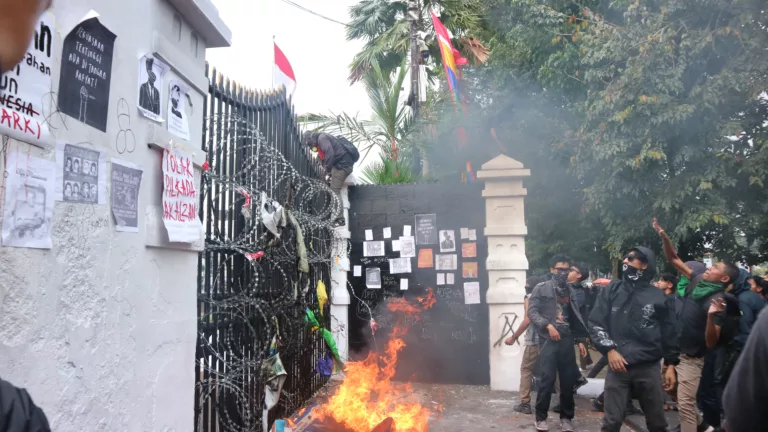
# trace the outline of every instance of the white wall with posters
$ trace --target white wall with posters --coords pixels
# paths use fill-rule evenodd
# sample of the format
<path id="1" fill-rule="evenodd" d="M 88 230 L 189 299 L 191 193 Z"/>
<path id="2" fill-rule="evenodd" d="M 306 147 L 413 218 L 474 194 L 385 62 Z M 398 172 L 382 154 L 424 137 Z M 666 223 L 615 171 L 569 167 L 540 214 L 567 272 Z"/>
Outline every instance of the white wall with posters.
<path id="1" fill-rule="evenodd" d="M 163 224 L 161 148 L 172 140 L 196 162 L 195 178 L 199 188 L 199 164 L 206 157 L 201 149 L 203 104 L 207 83 L 204 74 L 205 48 L 227 46 L 232 36 L 209 0 L 57 0 L 41 22 L 27 59 L 0 79 L 0 132 L 3 136 L 1 163 L 8 174 L 2 184 L 2 241 L 0 259 L 0 376 L 28 390 L 56 431 L 192 431 L 196 329 L 196 274 L 199 244 L 170 244 Z M 161 92 L 159 123 L 139 114 L 140 59 L 149 53 L 169 69 L 155 85 Z M 172 135 L 166 124 L 174 95 L 173 114 L 188 121 L 188 131 L 175 119 Z M 110 179 L 114 160 L 121 164 L 119 181 Z M 117 200 L 120 226 L 115 223 L 113 196 Z M 169 88 L 171 82 L 180 84 L 178 90 Z"/>

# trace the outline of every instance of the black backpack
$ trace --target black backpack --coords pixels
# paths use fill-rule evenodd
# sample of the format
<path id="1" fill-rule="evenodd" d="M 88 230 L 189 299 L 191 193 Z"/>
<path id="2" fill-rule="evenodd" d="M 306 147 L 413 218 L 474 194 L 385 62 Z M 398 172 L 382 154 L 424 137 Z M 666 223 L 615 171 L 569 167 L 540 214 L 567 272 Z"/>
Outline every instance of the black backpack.
<path id="1" fill-rule="evenodd" d="M 353 163 L 359 161 L 360 155 L 358 150 L 353 143 L 346 138 L 342 136 L 334 136 L 334 138 L 346 151 L 350 156 L 353 162 Z"/>

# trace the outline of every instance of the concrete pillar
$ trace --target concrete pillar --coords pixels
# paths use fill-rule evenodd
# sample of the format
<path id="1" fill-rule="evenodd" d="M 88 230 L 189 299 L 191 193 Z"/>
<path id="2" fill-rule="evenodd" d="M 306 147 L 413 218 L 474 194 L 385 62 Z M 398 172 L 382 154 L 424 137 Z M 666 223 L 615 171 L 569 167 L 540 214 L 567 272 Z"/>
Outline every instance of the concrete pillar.
<path id="1" fill-rule="evenodd" d="M 527 232 L 524 215 L 524 198 L 527 192 L 523 185 L 523 178 L 531 175 L 529 170 L 524 168 L 521 163 L 509 157 L 501 155 L 484 164 L 476 177 L 486 183 L 482 194 L 486 201 L 486 226 L 483 234 L 487 237 L 488 253 L 486 264 L 489 283 L 486 299 L 489 309 L 490 361 L 490 374 L 491 388 L 495 390 L 518 391 L 520 382 L 520 369 L 523 347 L 518 345 L 508 346 L 502 343 L 494 348 L 495 343 L 502 337 L 507 320 L 511 323 L 516 315 L 513 326 L 517 328 L 524 318 L 524 308 L 525 282 L 528 263 L 525 253 L 525 236 Z"/>
<path id="2" fill-rule="evenodd" d="M 333 258 L 331 272 L 331 321 L 330 326 L 341 358 L 346 361 L 348 357 L 349 347 L 348 335 L 350 294 L 347 288 L 347 279 L 350 268 L 348 253 L 348 246 L 351 235 L 349 229 L 349 209 L 348 186 L 356 184 L 355 175 L 351 174 L 346 180 L 341 192 L 343 209 L 346 223 L 344 227 L 336 228 L 333 246 Z"/>

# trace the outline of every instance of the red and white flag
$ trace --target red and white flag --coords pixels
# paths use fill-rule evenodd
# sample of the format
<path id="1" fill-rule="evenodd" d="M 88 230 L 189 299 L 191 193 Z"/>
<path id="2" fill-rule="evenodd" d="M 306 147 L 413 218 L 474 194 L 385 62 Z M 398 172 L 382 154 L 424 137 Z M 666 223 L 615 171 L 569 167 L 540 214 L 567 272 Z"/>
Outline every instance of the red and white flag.
<path id="1" fill-rule="evenodd" d="M 296 87 L 296 79 L 290 63 L 284 54 L 274 42 L 274 60 L 273 77 L 275 86 L 285 85 L 288 97 L 292 95 Z"/>

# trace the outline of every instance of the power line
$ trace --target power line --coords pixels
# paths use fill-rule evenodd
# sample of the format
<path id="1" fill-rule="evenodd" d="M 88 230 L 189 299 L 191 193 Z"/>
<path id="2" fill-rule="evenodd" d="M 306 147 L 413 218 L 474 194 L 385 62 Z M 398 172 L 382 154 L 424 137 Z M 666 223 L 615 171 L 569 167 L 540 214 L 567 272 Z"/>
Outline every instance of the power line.
<path id="1" fill-rule="evenodd" d="M 340 21 L 334 19 L 313 11 L 309 9 L 290 0 L 280 0 L 285 3 L 316 16 L 331 22 L 339 24 L 349 28 L 349 25 Z"/>

